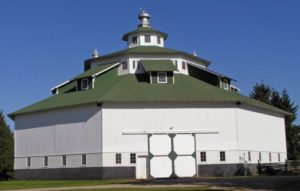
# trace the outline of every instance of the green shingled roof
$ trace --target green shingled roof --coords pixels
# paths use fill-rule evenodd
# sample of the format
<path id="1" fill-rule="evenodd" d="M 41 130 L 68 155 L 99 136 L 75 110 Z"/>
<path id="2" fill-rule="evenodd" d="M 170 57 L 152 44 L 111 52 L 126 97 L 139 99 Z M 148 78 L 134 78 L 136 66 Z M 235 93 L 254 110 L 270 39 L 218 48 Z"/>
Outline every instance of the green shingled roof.
<path id="1" fill-rule="evenodd" d="M 134 30 L 123 35 L 123 36 L 122 40 L 127 41 L 129 36 L 132 35 L 140 33 L 154 33 L 162 35 L 164 39 L 167 39 L 168 36 L 167 33 L 162 32 L 149 27 L 138 27 L 138 28 Z"/>
<path id="2" fill-rule="evenodd" d="M 97 66 L 94 67 L 84 72 L 79 75 L 78 75 L 71 79 L 73 80 L 89 77 L 93 76 L 93 75 L 109 68 L 117 64 L 118 63 L 112 63 L 108 64 L 105 64 Z"/>
<path id="3" fill-rule="evenodd" d="M 237 93 L 227 91 L 186 75 L 180 74 L 175 74 L 175 84 L 151 84 L 145 81 L 139 76 L 132 74 L 117 76 L 117 69 L 115 68 L 99 76 L 96 80 L 94 89 L 60 94 L 51 96 L 30 106 L 29 106 L 8 115 L 12 118 L 17 115 L 46 110 L 91 103 L 110 102 L 191 102 L 200 102 L 229 103 L 231 102 L 245 104 L 285 114 L 289 114 L 289 113 L 267 104 L 255 100 Z"/>
<path id="4" fill-rule="evenodd" d="M 146 72 L 147 71 L 176 71 L 177 69 L 174 65 L 171 60 L 141 60 L 141 62 Z"/>

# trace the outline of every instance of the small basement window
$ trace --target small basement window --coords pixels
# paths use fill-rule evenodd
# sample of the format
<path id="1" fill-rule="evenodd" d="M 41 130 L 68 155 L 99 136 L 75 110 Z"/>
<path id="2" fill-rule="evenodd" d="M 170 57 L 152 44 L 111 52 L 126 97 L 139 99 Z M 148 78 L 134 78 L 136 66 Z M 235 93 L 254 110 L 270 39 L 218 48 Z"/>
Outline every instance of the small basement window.
<path id="1" fill-rule="evenodd" d="M 130 153 L 130 162 L 131 164 L 135 164 L 136 162 L 136 154 L 134 153 Z"/>
<path id="2" fill-rule="evenodd" d="M 137 37 L 135 36 L 133 37 L 132 38 L 132 44 L 137 44 Z"/>
<path id="3" fill-rule="evenodd" d="M 43 166 L 46 167 L 48 167 L 48 156 L 44 156 L 44 162 Z"/>
<path id="4" fill-rule="evenodd" d="M 226 161 L 225 152 L 226 151 L 220 151 L 220 161 Z"/>
<path id="5" fill-rule="evenodd" d="M 81 88 L 82 90 L 89 89 L 89 82 L 88 78 L 85 78 L 81 80 Z"/>
<path id="6" fill-rule="evenodd" d="M 166 72 L 158 72 L 157 76 L 158 74 L 157 78 L 158 77 L 157 81 L 158 79 L 158 83 L 167 83 L 167 76 Z"/>
<path id="7" fill-rule="evenodd" d="M 86 154 L 82 154 L 81 160 L 82 158 L 81 163 L 82 161 L 82 166 L 86 166 L 87 163 L 86 160 L 87 162 L 86 158 Z"/>
<path id="8" fill-rule="evenodd" d="M 200 152 L 200 156 L 201 162 L 206 162 L 206 152 Z"/>
<path id="9" fill-rule="evenodd" d="M 116 153 L 115 160 L 116 164 L 121 164 L 122 160 L 121 155 L 121 153 Z"/>

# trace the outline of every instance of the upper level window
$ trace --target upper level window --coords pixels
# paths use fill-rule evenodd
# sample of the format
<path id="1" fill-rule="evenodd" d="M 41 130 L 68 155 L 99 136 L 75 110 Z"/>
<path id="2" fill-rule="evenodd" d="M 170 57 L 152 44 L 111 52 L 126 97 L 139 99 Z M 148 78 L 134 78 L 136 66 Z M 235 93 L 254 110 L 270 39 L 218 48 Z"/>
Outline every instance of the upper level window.
<path id="1" fill-rule="evenodd" d="M 151 41 L 151 36 L 149 35 L 145 35 L 145 41 L 146 43 L 150 43 Z"/>
<path id="2" fill-rule="evenodd" d="M 220 151 L 220 161 L 225 161 L 226 159 L 225 155 L 225 151 Z"/>
<path id="3" fill-rule="evenodd" d="M 186 68 L 186 62 L 182 62 L 182 69 L 185 70 Z"/>
<path id="4" fill-rule="evenodd" d="M 259 151 L 259 161 L 262 161 L 261 151 L 260 153 Z"/>
<path id="5" fill-rule="evenodd" d="M 278 160 L 280 163 L 280 153 L 278 153 Z"/>
<path id="6" fill-rule="evenodd" d="M 167 77 L 166 72 L 158 72 L 158 83 L 167 83 Z"/>
<path id="7" fill-rule="evenodd" d="M 157 43 L 160 44 L 161 44 L 161 40 L 160 36 L 157 36 Z"/>
<path id="8" fill-rule="evenodd" d="M 82 90 L 90 88 L 89 87 L 89 82 L 88 78 L 84 78 L 86 79 L 82 79 L 81 84 L 81 88 Z"/>
<path id="9" fill-rule="evenodd" d="M 137 37 L 135 36 L 133 37 L 132 38 L 132 42 L 133 44 L 137 44 Z"/>
<path id="10" fill-rule="evenodd" d="M 272 160 L 272 156 L 270 152 L 269 154 L 269 160 L 271 163 Z"/>
<path id="11" fill-rule="evenodd" d="M 123 70 L 127 70 L 128 69 L 128 65 L 126 61 L 124 62 L 122 62 L 122 68 Z"/>
<path id="12" fill-rule="evenodd" d="M 229 87 L 228 82 L 229 81 L 225 80 L 223 82 L 223 87 L 225 90 L 229 90 Z"/>

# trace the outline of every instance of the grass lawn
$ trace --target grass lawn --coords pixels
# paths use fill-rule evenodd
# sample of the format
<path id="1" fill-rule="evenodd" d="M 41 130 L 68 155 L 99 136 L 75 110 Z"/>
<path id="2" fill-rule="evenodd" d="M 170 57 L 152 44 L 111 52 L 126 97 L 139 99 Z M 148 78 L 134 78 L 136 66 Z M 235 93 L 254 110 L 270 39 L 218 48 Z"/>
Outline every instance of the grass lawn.
<path id="1" fill-rule="evenodd" d="M 209 187 L 192 187 L 190 188 L 123 188 L 107 189 L 83 190 L 67 190 L 70 191 L 222 191 L 224 190 L 216 189 L 209 189 Z"/>
<path id="2" fill-rule="evenodd" d="M 120 184 L 128 182 L 130 180 L 126 179 L 128 180 L 80 180 L 76 181 L 58 180 L 33 180 L 17 181 L 13 180 L 9 181 L 0 181 L 0 190 L 7 190 L 22 189 L 43 188 L 52 188 L 63 187 L 84 186 L 102 185 L 109 184 Z"/>

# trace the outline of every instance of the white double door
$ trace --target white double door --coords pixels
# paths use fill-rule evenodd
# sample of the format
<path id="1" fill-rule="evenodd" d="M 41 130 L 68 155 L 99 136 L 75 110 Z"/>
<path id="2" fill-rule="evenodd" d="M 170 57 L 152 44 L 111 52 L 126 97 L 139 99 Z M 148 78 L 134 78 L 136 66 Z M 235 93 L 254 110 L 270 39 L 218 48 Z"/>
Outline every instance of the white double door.
<path id="1" fill-rule="evenodd" d="M 148 157 L 149 163 L 148 168 L 150 177 L 155 178 L 185 177 L 192 177 L 196 175 L 196 163 L 195 140 L 195 135 L 191 134 L 156 134 L 152 135 L 148 135 Z"/>

